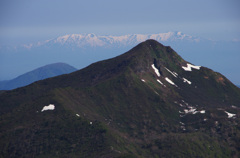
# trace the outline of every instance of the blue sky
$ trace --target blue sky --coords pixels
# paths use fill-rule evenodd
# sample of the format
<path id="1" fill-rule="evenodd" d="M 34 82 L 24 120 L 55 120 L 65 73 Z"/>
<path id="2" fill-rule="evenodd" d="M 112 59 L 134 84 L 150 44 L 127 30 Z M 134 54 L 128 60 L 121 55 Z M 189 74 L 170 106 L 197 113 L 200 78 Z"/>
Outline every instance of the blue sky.
<path id="1" fill-rule="evenodd" d="M 122 0 L 120 1 L 108 0 L 35 0 L 0 0 L 0 44 L 20 44 L 52 38 L 66 34 L 75 33 L 93 33 L 103 35 L 117 35 L 139 33 L 159 33 L 171 31 L 178 31 L 195 36 L 217 40 L 225 40 L 240 39 L 240 0 L 151 0 Z"/>
<path id="2" fill-rule="evenodd" d="M 109 0 L 0 0 L 0 45 L 9 45 L 13 46 L 23 44 L 33 43 L 50 39 L 69 34 L 94 33 L 98 35 L 113 35 L 136 34 L 149 34 L 162 33 L 172 31 L 180 31 L 185 34 L 208 39 L 224 41 L 240 41 L 240 0 L 123 0 L 119 1 Z M 235 83 L 240 84 L 238 71 L 239 64 L 233 61 L 240 61 L 240 49 L 237 51 L 222 52 L 222 57 L 218 52 L 214 52 L 218 57 L 218 60 L 214 55 L 213 60 L 224 61 L 219 58 L 227 60 L 223 62 L 210 61 L 215 63 L 215 68 L 219 68 L 219 71 L 232 79 Z M 20 54 L 9 54 L 15 57 L 12 61 L 6 61 L 4 52 L 0 52 L 0 68 L 6 72 L 4 77 L 0 72 L 0 80 L 5 79 L 9 79 L 14 76 L 33 70 L 33 66 L 26 63 L 19 63 Z M 1 61 L 8 64 L 11 70 L 8 69 Z M 196 56 L 193 52 L 192 56 Z M 34 60 L 30 62 L 36 63 Z M 22 71 L 18 70 L 22 68 Z"/>

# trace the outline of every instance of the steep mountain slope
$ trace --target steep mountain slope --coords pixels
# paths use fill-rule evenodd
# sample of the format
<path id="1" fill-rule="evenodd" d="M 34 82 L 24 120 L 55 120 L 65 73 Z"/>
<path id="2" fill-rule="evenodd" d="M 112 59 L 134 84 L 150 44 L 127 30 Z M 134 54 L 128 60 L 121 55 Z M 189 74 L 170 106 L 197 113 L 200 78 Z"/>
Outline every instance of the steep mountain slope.
<path id="1" fill-rule="evenodd" d="M 52 77 L 64 74 L 70 73 L 77 70 L 77 69 L 67 64 L 63 63 L 54 63 L 56 64 L 51 64 L 41 67 L 29 72 L 17 77 L 17 78 L 11 80 L 5 81 L 1 81 L 0 84 L 0 90 L 9 90 L 28 85 L 36 81 L 41 80 Z"/>
<path id="2" fill-rule="evenodd" d="M 0 112 L 0 136 L 1 142 L 0 147 L 2 156 L 19 157 L 145 157 L 239 157 L 240 127 L 239 123 L 240 109 L 240 90 L 222 75 L 207 68 L 193 65 L 183 59 L 173 50 L 153 40 L 147 40 L 124 54 L 114 58 L 95 63 L 79 71 L 64 75 L 36 82 L 28 86 L 11 91 L 2 93 L 0 97 L 1 108 Z"/>

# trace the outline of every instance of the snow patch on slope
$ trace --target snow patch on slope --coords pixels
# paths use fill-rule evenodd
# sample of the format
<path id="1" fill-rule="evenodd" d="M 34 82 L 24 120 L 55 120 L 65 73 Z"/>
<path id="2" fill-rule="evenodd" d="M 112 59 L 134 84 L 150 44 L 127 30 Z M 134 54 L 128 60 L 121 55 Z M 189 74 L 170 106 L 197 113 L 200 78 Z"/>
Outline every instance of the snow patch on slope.
<path id="1" fill-rule="evenodd" d="M 160 76 L 159 70 L 155 67 L 155 66 L 153 63 L 152 65 L 151 65 L 153 69 L 157 75 L 159 78 Z"/>
<path id="2" fill-rule="evenodd" d="M 188 108 L 190 109 L 184 109 L 185 114 L 189 114 L 188 113 L 192 114 L 196 114 L 197 113 L 196 108 L 190 107 Z"/>
<path id="3" fill-rule="evenodd" d="M 228 116 L 228 118 L 231 118 L 236 116 L 236 114 L 233 114 L 226 111 L 224 111 Z"/>
<path id="4" fill-rule="evenodd" d="M 192 67 L 194 69 L 200 70 L 200 67 L 202 66 L 197 66 L 187 63 L 187 67 L 182 66 L 182 68 L 186 71 L 192 71 Z"/>
<path id="5" fill-rule="evenodd" d="M 165 69 L 169 72 L 170 72 L 176 79 L 178 74 L 174 72 L 171 71 L 165 67 Z"/>
<path id="6" fill-rule="evenodd" d="M 54 104 L 49 104 L 49 106 L 44 106 L 42 110 L 41 111 L 41 112 L 49 110 L 54 110 L 55 108 Z"/>
<path id="7" fill-rule="evenodd" d="M 197 111 L 197 109 L 191 106 L 186 107 L 189 109 L 184 109 L 184 112 L 186 114 L 195 114 L 200 113 L 201 114 L 205 114 L 206 111 L 205 110 Z M 183 112 L 179 111 L 179 113 L 183 113 Z"/>
<path id="8" fill-rule="evenodd" d="M 165 85 L 164 85 L 158 78 L 157 81 L 158 82 L 165 87 L 167 86 Z"/>
<path id="9" fill-rule="evenodd" d="M 171 84 L 177 87 L 177 86 L 174 82 L 169 79 L 170 78 L 165 77 L 165 80 Z"/>
<path id="10" fill-rule="evenodd" d="M 183 111 L 179 111 L 180 115 L 180 117 L 183 117 L 189 114 L 193 114 L 193 115 L 198 113 L 203 114 L 207 113 L 206 112 L 206 110 L 201 109 L 203 110 L 197 110 L 198 105 L 194 106 L 190 105 L 186 102 L 183 100 L 182 99 L 182 103 L 179 103 L 180 107 L 184 108 Z M 178 102 L 176 101 L 173 103 L 178 104 Z"/>
<path id="11" fill-rule="evenodd" d="M 191 81 L 190 81 L 185 78 L 183 78 L 183 82 L 188 82 L 186 83 L 191 84 Z"/>

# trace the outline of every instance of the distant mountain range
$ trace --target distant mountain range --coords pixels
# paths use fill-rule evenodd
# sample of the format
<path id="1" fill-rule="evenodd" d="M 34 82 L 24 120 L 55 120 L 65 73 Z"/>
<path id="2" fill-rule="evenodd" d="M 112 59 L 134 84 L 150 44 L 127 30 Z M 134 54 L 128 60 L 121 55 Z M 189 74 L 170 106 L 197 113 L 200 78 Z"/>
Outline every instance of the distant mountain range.
<path id="1" fill-rule="evenodd" d="M 79 69 L 85 67 L 91 63 L 120 55 L 123 52 L 127 51 L 137 44 L 148 39 L 153 39 L 166 45 L 170 45 L 182 56 L 186 59 L 203 66 L 211 67 L 216 71 L 223 73 L 225 75 L 235 83 L 240 84 L 236 73 L 240 64 L 236 57 L 238 55 L 240 42 L 236 41 L 217 41 L 196 37 L 179 32 L 166 32 L 168 33 L 148 34 L 133 34 L 117 36 L 109 35 L 83 34 L 70 34 L 47 40 L 29 44 L 13 47 L 0 47 L 0 53 L 5 59 L 1 61 L 0 72 L 2 77 L 7 78 L 12 78 L 23 73 L 31 70 L 30 67 L 39 67 L 39 65 L 46 65 L 52 63 L 61 62 L 68 63 Z M 221 63 L 227 63 L 223 67 Z"/>
<path id="2" fill-rule="evenodd" d="M 46 46 L 45 47 L 54 45 L 58 44 L 64 46 L 73 48 L 76 47 L 107 47 L 105 48 L 114 47 L 120 47 L 125 46 L 127 47 L 135 45 L 148 39 L 153 39 L 159 41 L 177 41 L 182 40 L 194 42 L 200 42 L 200 38 L 193 37 L 189 35 L 184 34 L 180 32 L 167 32 L 169 33 L 149 34 L 133 34 L 118 36 L 106 36 L 91 34 L 71 34 L 63 36 L 53 39 L 40 42 L 33 44 L 24 45 L 22 46 L 28 49 L 29 49 L 42 46 Z"/>
<path id="3" fill-rule="evenodd" d="M 0 157 L 89 157 L 104 158 L 161 157 L 199 157 L 203 158 L 226 157 L 240 157 L 240 90 L 223 75 L 203 66 L 197 66 L 185 60 L 170 47 L 161 44 L 154 40 L 148 40 L 139 44 L 127 52 L 116 57 L 91 64 L 85 68 L 72 73 L 38 81 L 28 86 L 9 91 L 1 92 L 0 97 Z"/>
<path id="4" fill-rule="evenodd" d="M 77 69 L 67 64 L 63 63 L 57 63 L 53 64 L 50 64 L 36 69 L 19 76 L 18 77 L 11 80 L 4 81 L 0 81 L 0 90 L 9 90 L 25 86 L 30 84 L 36 81 L 42 80 L 47 78 L 54 77 L 59 75 L 66 74 L 76 71 Z"/>

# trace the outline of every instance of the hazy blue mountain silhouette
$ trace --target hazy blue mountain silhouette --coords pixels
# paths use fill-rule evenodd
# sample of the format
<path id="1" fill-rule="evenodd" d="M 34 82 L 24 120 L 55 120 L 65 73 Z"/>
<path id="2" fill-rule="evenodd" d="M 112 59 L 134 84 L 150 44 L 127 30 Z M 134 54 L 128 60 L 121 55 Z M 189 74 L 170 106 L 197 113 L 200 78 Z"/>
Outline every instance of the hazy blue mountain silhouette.
<path id="1" fill-rule="evenodd" d="M 11 80 L 5 81 L 1 81 L 0 84 L 0 90 L 9 90 L 25 86 L 30 84 L 36 81 L 42 80 L 47 78 L 54 77 L 59 75 L 66 74 L 76 71 L 77 69 L 67 64 L 63 63 L 53 63 L 55 64 L 50 64 L 36 69 L 32 71 L 26 73 L 15 78 Z"/>

